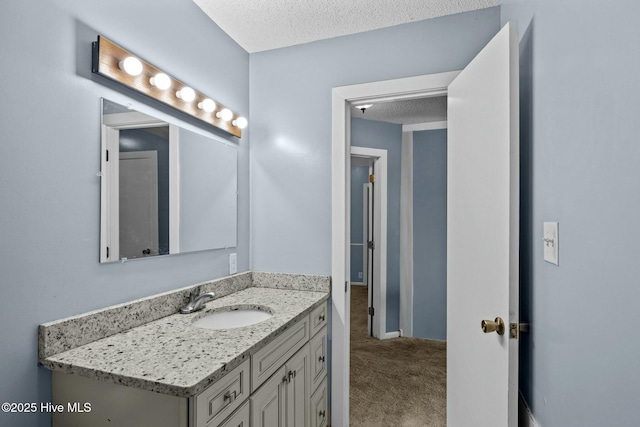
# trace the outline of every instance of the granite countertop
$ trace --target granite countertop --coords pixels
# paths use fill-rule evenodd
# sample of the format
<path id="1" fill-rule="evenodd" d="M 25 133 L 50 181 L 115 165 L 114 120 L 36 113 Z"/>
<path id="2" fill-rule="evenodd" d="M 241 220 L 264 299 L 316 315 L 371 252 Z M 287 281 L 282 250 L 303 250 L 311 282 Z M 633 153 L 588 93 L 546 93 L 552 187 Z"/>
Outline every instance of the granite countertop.
<path id="1" fill-rule="evenodd" d="M 305 291 L 251 287 L 209 302 L 204 310 L 191 314 L 174 314 L 121 333 L 51 356 L 41 359 L 41 363 L 52 370 L 86 377 L 181 397 L 195 396 L 245 360 L 289 327 L 293 322 L 303 317 L 330 297 L 327 292 Z M 268 307 L 273 315 L 269 320 L 253 325 L 234 329 L 212 330 L 195 327 L 190 323 L 216 309 L 229 306 L 253 307 L 257 306 Z"/>

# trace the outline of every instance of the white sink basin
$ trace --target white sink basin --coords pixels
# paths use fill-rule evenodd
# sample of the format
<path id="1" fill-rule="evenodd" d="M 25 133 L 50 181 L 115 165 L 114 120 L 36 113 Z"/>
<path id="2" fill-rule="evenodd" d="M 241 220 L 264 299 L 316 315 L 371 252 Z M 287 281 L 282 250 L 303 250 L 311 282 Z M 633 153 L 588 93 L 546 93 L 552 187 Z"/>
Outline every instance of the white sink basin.
<path id="1" fill-rule="evenodd" d="M 193 325 L 197 327 L 215 330 L 239 328 L 259 323 L 269 319 L 272 315 L 267 307 L 226 307 L 210 313 L 194 321 Z"/>

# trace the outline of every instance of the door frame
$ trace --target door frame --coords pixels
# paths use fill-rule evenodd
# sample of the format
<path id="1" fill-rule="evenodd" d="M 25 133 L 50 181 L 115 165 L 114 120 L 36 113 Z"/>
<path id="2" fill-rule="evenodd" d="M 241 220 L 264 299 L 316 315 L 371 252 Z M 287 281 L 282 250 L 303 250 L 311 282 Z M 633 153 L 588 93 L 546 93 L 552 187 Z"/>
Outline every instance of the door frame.
<path id="1" fill-rule="evenodd" d="M 370 159 L 374 165 L 376 180 L 373 187 L 373 233 L 375 245 L 373 264 L 374 273 L 372 286 L 370 290 L 371 297 L 368 301 L 371 307 L 375 308 L 371 330 L 373 336 L 380 339 L 396 338 L 397 334 L 388 334 L 386 330 L 386 300 L 387 278 L 387 185 L 388 178 L 387 171 L 387 150 L 356 146 L 351 146 L 351 157 L 356 157 Z M 363 235 L 363 246 L 367 245 Z"/>
<path id="2" fill-rule="evenodd" d="M 349 105 L 354 102 L 373 102 L 403 100 L 415 98 L 446 95 L 448 86 L 461 71 L 441 73 L 337 87 L 332 89 L 332 241 L 331 245 L 332 313 L 331 334 L 332 338 L 331 401 L 331 422 L 334 427 L 349 426 L 349 368 L 350 288 L 349 284 L 350 270 L 350 162 L 351 151 L 350 130 L 351 113 Z"/>
<path id="3" fill-rule="evenodd" d="M 101 205 L 100 219 L 101 225 L 100 259 L 101 263 L 120 260 L 119 251 L 119 163 L 112 159 L 119 159 L 119 139 L 120 130 L 135 129 L 169 126 L 169 205 L 169 231 L 170 253 L 179 253 L 179 137 L 178 126 L 137 111 L 130 111 L 124 113 L 106 114 L 102 113 L 101 136 Z"/>

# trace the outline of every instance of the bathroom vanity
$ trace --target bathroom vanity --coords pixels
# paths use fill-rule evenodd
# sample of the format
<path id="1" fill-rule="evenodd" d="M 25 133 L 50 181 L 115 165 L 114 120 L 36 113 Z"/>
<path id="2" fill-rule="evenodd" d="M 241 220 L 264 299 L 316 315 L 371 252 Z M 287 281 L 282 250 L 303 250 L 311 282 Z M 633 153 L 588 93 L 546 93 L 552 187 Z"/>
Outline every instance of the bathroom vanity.
<path id="1" fill-rule="evenodd" d="M 72 321 L 76 330 L 80 321 L 78 317 L 42 325 L 40 329 L 41 362 L 53 371 L 53 403 L 64 405 L 65 411 L 53 415 L 53 426 L 89 426 L 224 427 L 328 426 L 327 375 L 327 308 L 328 290 L 301 290 L 275 284 L 280 289 L 262 287 L 250 278 L 240 282 L 243 289 L 234 291 L 223 283 L 210 283 L 206 289 L 228 294 L 207 303 L 204 310 L 191 314 L 171 314 L 118 333 L 48 356 L 47 341 L 52 345 L 64 329 L 61 322 Z M 273 316 L 253 325 L 227 329 L 211 329 L 194 326 L 194 322 L 214 312 L 248 308 L 268 311 Z M 90 312 L 84 323 L 87 330 L 103 322 Z M 66 409 L 83 406 L 86 402 L 90 404 L 90 411 L 72 412 Z M 153 311 L 153 308 L 132 308 L 128 306 L 126 312 Z M 149 306 L 166 305 L 167 295 L 160 295 L 161 299 Z M 176 303 L 183 303 L 187 289 L 176 295 Z M 122 315 L 122 306 L 116 312 Z"/>

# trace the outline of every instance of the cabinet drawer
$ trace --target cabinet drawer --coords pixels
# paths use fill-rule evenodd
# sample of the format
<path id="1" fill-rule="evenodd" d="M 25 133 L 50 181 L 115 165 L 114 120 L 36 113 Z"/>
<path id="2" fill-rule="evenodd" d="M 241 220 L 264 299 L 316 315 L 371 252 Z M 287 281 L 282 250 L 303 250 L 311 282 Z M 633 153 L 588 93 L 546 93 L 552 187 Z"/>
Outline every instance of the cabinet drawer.
<path id="1" fill-rule="evenodd" d="M 251 390 L 254 391 L 277 370 L 299 349 L 309 340 L 309 317 L 304 317 L 281 335 L 276 338 L 266 346 L 254 354 L 251 359 L 252 366 L 251 379 Z"/>
<path id="2" fill-rule="evenodd" d="M 312 338 L 310 342 L 311 358 L 310 368 L 311 370 L 311 391 L 315 390 L 322 381 L 326 375 L 327 355 L 327 329 L 325 326 L 319 333 Z"/>
<path id="3" fill-rule="evenodd" d="M 328 421 L 327 390 L 327 383 L 325 378 L 319 387 L 311 397 L 310 423 L 310 427 L 325 427 L 328 425 Z"/>
<path id="4" fill-rule="evenodd" d="M 248 398 L 250 393 L 250 361 L 247 360 L 241 364 L 196 397 L 195 402 L 196 426 L 217 426 Z"/>
<path id="5" fill-rule="evenodd" d="M 310 323 L 311 329 L 310 336 L 314 336 L 318 332 L 327 324 L 327 303 L 325 302 L 313 310 L 310 315 Z"/>
<path id="6" fill-rule="evenodd" d="M 229 418 L 219 425 L 219 427 L 249 427 L 250 423 L 250 402 L 246 401 L 240 408 L 233 413 Z M 216 427 L 215 423 L 211 423 L 206 426 L 209 427 Z"/>

